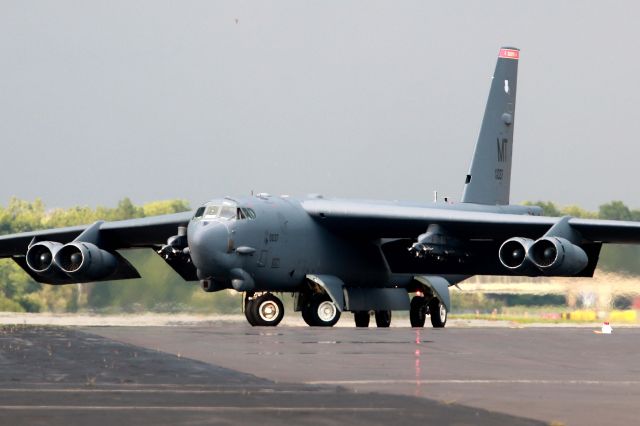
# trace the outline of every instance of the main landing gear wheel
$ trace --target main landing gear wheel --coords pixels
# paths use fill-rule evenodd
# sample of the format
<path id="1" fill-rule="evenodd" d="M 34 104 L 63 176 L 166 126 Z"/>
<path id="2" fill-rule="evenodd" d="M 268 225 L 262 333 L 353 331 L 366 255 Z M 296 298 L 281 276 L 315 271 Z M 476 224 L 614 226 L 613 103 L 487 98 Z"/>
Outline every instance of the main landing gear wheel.
<path id="1" fill-rule="evenodd" d="M 425 298 L 421 296 L 414 296 L 411 301 L 410 308 L 410 319 L 411 327 L 416 327 L 420 328 L 424 327 L 426 319 L 427 303 Z"/>
<path id="2" fill-rule="evenodd" d="M 284 308 L 283 304 L 279 298 L 272 294 L 267 293 L 253 299 L 248 299 L 245 308 L 245 315 L 247 319 L 252 326 L 277 326 L 281 321 L 284 315 Z"/>
<path id="3" fill-rule="evenodd" d="M 391 322 L 392 312 L 389 310 L 385 310 L 383 311 L 376 311 L 375 314 L 375 318 L 377 327 L 382 328 L 387 328 L 390 326 Z"/>
<path id="4" fill-rule="evenodd" d="M 302 316 L 304 320 L 309 326 L 330 327 L 337 323 L 341 315 L 339 309 L 327 295 L 317 295 L 311 297 L 309 301 L 302 307 Z"/>
<path id="5" fill-rule="evenodd" d="M 370 320 L 370 315 L 368 311 L 358 311 L 353 313 L 356 327 L 361 327 L 365 328 L 369 326 Z"/>
<path id="6" fill-rule="evenodd" d="M 244 311 L 245 317 L 250 325 L 252 326 L 256 326 L 258 325 L 253 313 L 253 306 L 255 299 L 253 296 L 246 295 L 245 297 L 244 306 Z"/>
<path id="7" fill-rule="evenodd" d="M 434 297 L 429 303 L 429 309 L 432 326 L 435 328 L 441 328 L 445 327 L 446 322 L 448 313 L 445 305 L 441 303 L 438 298 Z"/>

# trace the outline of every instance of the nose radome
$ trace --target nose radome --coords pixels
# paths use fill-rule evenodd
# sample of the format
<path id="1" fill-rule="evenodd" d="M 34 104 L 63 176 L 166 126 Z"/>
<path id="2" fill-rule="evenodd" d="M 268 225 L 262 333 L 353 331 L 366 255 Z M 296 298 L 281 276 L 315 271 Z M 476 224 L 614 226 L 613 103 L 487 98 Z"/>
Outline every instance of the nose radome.
<path id="1" fill-rule="evenodd" d="M 230 233 L 225 225 L 215 222 L 211 222 L 206 225 L 202 224 L 190 228 L 188 232 L 188 239 L 191 257 L 194 264 L 201 272 L 209 276 L 227 276 L 232 266 L 227 254 Z"/>
<path id="2" fill-rule="evenodd" d="M 190 232 L 188 237 L 190 246 L 192 251 L 196 250 L 206 255 L 208 253 L 213 251 L 220 252 L 226 252 L 229 238 L 229 233 L 226 227 L 222 224 L 215 222 L 210 222 L 209 224 L 200 226 Z"/>

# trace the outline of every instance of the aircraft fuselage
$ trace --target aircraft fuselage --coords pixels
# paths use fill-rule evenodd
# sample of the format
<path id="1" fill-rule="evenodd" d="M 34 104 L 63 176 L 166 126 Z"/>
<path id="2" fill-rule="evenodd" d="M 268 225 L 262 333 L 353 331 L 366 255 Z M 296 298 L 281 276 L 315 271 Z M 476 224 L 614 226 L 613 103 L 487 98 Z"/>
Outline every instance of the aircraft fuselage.
<path id="1" fill-rule="evenodd" d="M 211 278 L 238 290 L 292 291 L 303 284 L 307 275 L 318 273 L 337 275 L 352 286 L 384 286 L 390 284 L 391 274 L 376 241 L 358 241 L 335 235 L 315 221 L 303 208 L 300 201 L 291 198 L 277 197 L 253 197 L 244 199 L 228 199 L 213 201 L 206 205 L 222 205 L 226 203 L 236 209 L 245 208 L 253 212 L 253 217 L 196 217 L 189 223 L 187 232 L 191 257 L 201 279 Z M 246 283 L 249 276 L 252 282 Z"/>
<path id="2" fill-rule="evenodd" d="M 327 274 L 339 277 L 350 287 L 407 287 L 415 273 L 426 272 L 417 270 L 392 271 L 382 250 L 382 244 L 386 242 L 384 238 L 364 239 L 344 234 L 339 235 L 320 222 L 324 219 L 313 218 L 303 206 L 303 202 L 313 202 L 314 198 L 302 200 L 287 197 L 265 196 L 254 196 L 243 198 L 227 198 L 214 200 L 201 207 L 188 225 L 187 235 L 191 259 L 198 272 L 198 279 L 215 281 L 217 289 L 233 288 L 239 291 L 294 291 L 302 285 L 309 274 Z M 529 214 L 539 214 L 538 208 L 519 206 L 497 206 L 439 203 L 400 203 L 388 202 L 389 206 L 400 205 L 411 205 L 455 212 L 459 210 Z M 409 259 L 409 254 L 404 248 L 400 251 Z"/>

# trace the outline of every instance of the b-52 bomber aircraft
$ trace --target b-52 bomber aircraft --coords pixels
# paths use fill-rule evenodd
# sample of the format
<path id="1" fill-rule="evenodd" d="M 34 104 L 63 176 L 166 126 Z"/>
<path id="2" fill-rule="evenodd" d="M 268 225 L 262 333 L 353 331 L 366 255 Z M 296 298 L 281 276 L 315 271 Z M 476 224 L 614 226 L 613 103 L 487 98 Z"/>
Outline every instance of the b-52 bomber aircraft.
<path id="1" fill-rule="evenodd" d="M 229 197 L 213 200 L 191 212 L 0 236 L 0 257 L 11 257 L 36 281 L 55 285 L 139 278 L 137 270 L 117 250 L 140 247 L 152 248 L 187 281 L 199 281 L 207 293 L 231 288 L 244 294 L 244 311 L 249 324 L 256 326 L 276 326 L 284 316 L 283 302 L 273 293 L 293 293 L 295 307 L 309 326 L 334 326 L 343 311 L 353 312 L 356 326 L 368 327 L 372 312 L 378 327 L 389 327 L 393 310 L 409 310 L 412 327 L 423 327 L 428 314 L 433 327 L 444 327 L 450 307 L 449 287 L 473 275 L 593 276 L 602 243 L 640 243 L 640 223 L 563 217 L 544 217 L 539 207 L 509 204 L 519 49 L 507 47 L 500 49 L 485 112 L 461 202 L 414 203 L 331 199 L 319 195 L 298 199 L 260 194 L 248 197 Z"/>

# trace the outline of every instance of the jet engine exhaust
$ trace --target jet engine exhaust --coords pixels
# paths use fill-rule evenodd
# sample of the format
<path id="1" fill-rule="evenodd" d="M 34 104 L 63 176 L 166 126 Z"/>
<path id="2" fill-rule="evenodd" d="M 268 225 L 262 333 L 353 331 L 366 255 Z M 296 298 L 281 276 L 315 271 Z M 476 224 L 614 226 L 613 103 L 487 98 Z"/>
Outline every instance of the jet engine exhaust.
<path id="1" fill-rule="evenodd" d="M 534 244 L 533 240 L 525 238 L 515 237 L 504 242 L 499 249 L 499 259 L 503 266 L 514 271 L 520 271 L 531 268 L 531 263 L 527 257 L 527 254 L 530 248 Z"/>
<path id="2" fill-rule="evenodd" d="M 62 246 L 60 243 L 48 241 L 44 241 L 33 244 L 28 250 L 26 256 L 26 263 L 30 269 L 37 273 L 45 276 L 56 272 L 56 268 L 53 261 L 55 254 L 59 251 Z"/>

